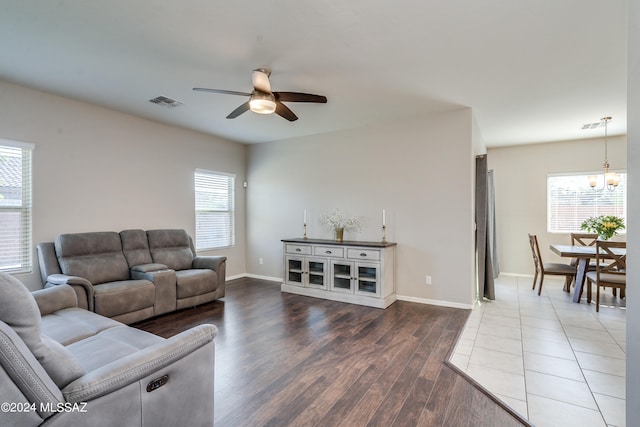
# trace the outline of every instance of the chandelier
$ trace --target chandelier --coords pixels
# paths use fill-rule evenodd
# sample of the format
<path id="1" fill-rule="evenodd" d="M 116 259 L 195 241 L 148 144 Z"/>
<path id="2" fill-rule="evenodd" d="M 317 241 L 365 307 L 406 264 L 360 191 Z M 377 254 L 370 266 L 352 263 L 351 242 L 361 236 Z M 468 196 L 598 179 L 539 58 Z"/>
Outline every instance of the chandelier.
<path id="1" fill-rule="evenodd" d="M 608 139 L 607 126 L 608 122 L 613 118 L 608 116 L 602 118 L 601 121 L 604 121 L 605 133 L 605 145 L 603 169 L 604 170 L 603 183 L 603 187 L 598 189 L 605 189 L 606 187 L 609 191 L 613 191 L 618 186 L 620 181 L 620 177 L 617 173 L 613 172 L 609 172 L 608 153 Z M 588 179 L 590 187 L 595 190 L 597 185 L 598 177 L 597 175 L 589 175 Z"/>

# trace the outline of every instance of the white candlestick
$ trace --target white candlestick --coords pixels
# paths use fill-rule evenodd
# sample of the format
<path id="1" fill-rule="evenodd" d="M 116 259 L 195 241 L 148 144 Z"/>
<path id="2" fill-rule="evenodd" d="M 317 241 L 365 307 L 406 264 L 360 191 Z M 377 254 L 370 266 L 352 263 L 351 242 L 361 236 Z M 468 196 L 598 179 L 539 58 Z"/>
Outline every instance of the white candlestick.
<path id="1" fill-rule="evenodd" d="M 385 226 L 386 224 L 386 213 L 384 208 L 382 211 L 382 225 Z"/>
<path id="2" fill-rule="evenodd" d="M 307 212 L 305 208 L 304 213 L 304 217 L 303 221 L 305 225 L 307 222 Z"/>

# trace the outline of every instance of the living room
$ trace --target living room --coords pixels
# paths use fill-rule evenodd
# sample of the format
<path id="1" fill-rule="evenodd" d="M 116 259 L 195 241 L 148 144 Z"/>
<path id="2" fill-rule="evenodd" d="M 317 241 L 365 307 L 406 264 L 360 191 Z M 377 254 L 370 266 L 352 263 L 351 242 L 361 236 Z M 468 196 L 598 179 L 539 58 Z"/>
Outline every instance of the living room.
<path id="1" fill-rule="evenodd" d="M 282 238 L 301 237 L 303 212 L 308 211 L 308 235 L 319 238 L 332 238 L 332 230 L 320 223 L 319 214 L 337 207 L 364 219 L 361 232 L 347 232 L 346 239 L 376 241 L 381 238 L 381 210 L 387 213 L 387 240 L 398 242 L 396 291 L 399 300 L 461 308 L 472 308 L 475 296 L 473 183 L 474 156 L 487 151 L 473 109 L 459 105 L 445 110 L 314 135 L 306 135 L 256 144 L 248 144 L 136 116 L 8 81 L 0 80 L 0 97 L 9 100 L 0 106 L 0 122 L 3 139 L 33 143 L 33 244 L 52 240 L 61 233 L 138 228 L 183 228 L 194 236 L 193 175 L 196 168 L 236 174 L 235 246 L 202 254 L 227 256 L 227 280 L 245 276 L 277 281 L 283 277 Z M 632 140 L 632 119 L 627 136 L 612 138 L 612 163 L 626 159 L 630 179 L 637 156 L 630 144 L 628 157 L 616 148 Z M 589 169 L 599 169 L 601 146 L 584 140 L 579 150 L 593 165 Z M 33 291 L 43 286 L 35 262 L 32 273 L 16 276 Z M 300 120 L 309 120 L 316 110 L 309 109 Z M 432 285 L 425 285 L 425 275 L 432 276 Z M 629 206 L 637 203 L 629 192 Z M 514 266 L 515 273 L 528 273 Z"/>
<path id="2" fill-rule="evenodd" d="M 347 232 L 346 239 L 375 241 L 381 239 L 381 213 L 384 208 L 388 214 L 388 239 L 406 241 L 407 245 L 398 249 L 398 284 L 397 294 L 409 298 L 438 301 L 442 304 L 470 308 L 474 297 L 472 269 L 472 176 L 471 116 L 469 110 L 441 114 L 431 118 L 342 132 L 299 140 L 253 145 L 241 144 L 157 123 L 2 81 L 2 93 L 13 100 L 11 114 L 27 120 L 7 120 L 6 138 L 21 141 L 47 141 L 36 145 L 33 156 L 34 184 L 33 243 L 52 241 L 59 233 L 144 228 L 183 228 L 194 236 L 193 175 L 196 168 L 236 173 L 236 234 L 234 247 L 205 254 L 224 254 L 227 258 L 227 277 L 232 278 L 248 273 L 275 280 L 282 276 L 281 239 L 301 236 L 304 209 L 308 211 L 308 235 L 318 238 L 331 238 L 332 230 L 320 224 L 319 213 L 338 207 L 353 215 L 363 217 L 362 233 Z M 412 183 L 431 183 L 444 173 L 452 174 L 467 189 L 452 194 L 445 188 L 429 190 L 428 196 L 417 194 Z M 19 276 L 32 290 L 43 286 L 35 265 L 34 273 Z M 447 141 L 440 153 L 422 142 L 432 131 L 438 140 Z M 83 201 L 59 203 L 61 188 Z M 425 228 L 424 224 L 434 224 L 427 236 L 414 232 Z M 423 286 L 425 274 L 432 274 L 434 286 Z M 433 209 L 434 204 L 447 203 L 448 210 Z M 445 224 L 466 224 L 466 228 L 449 228 Z M 382 170 L 382 174 L 371 174 L 370 170 Z M 451 258 L 447 251 L 454 251 L 458 256 Z"/>

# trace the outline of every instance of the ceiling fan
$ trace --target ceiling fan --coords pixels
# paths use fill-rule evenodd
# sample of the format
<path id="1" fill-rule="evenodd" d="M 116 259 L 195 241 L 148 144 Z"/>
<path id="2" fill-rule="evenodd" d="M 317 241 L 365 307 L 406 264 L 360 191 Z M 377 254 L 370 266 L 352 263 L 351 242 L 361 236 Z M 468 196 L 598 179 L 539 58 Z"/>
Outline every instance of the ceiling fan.
<path id="1" fill-rule="evenodd" d="M 225 118 L 232 119 L 237 117 L 248 110 L 261 114 L 270 114 L 274 112 L 289 121 L 294 121 L 299 118 L 282 102 L 297 102 L 326 103 L 328 99 L 324 96 L 297 92 L 272 92 L 269 80 L 270 70 L 261 68 L 252 71 L 252 79 L 254 90 L 250 93 L 227 90 L 204 88 L 193 88 L 194 91 L 198 91 L 227 94 L 235 95 L 248 96 L 249 100 L 238 107 Z"/>

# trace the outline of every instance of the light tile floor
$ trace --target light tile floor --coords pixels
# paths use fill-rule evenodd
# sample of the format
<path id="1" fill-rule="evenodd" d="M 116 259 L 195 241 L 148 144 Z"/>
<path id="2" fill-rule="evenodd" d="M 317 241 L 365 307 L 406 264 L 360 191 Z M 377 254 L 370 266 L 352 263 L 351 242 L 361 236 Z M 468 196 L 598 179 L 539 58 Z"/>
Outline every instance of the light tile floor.
<path id="1" fill-rule="evenodd" d="M 496 300 L 479 302 L 471 313 L 451 358 L 452 362 L 516 411 L 538 426 L 601 426 L 625 427 L 625 350 L 626 314 L 625 301 L 611 295 L 611 289 L 607 289 L 601 297 L 600 312 L 595 312 L 595 303 L 586 304 L 586 291 L 580 304 L 572 302 L 571 295 L 562 291 L 564 279 L 546 276 L 541 297 L 531 289 L 532 277 L 501 276 L 495 281 Z"/>

